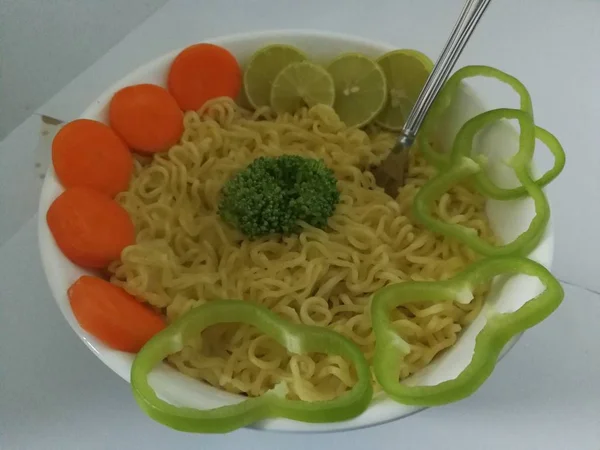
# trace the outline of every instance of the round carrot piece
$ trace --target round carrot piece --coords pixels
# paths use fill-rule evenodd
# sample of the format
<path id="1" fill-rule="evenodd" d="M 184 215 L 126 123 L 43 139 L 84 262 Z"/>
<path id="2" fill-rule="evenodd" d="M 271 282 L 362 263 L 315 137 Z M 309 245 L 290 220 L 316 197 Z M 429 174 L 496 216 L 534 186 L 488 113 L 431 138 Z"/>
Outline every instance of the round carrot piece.
<path id="1" fill-rule="evenodd" d="M 209 100 L 218 97 L 230 97 L 235 99 L 239 94 L 242 83 L 242 72 L 236 59 L 229 51 L 222 47 L 206 43 L 199 43 L 186 48 L 177 55 L 170 68 L 167 83 L 169 91 L 175 98 L 181 109 L 185 110 L 197 110 Z"/>
<path id="2" fill-rule="evenodd" d="M 178 142 L 184 130 L 183 119 L 183 114 L 172 95 L 165 89 L 159 86 L 150 84 L 141 84 L 123 88 L 114 94 L 109 105 L 109 117 L 110 125 L 125 142 L 134 150 L 145 153 L 152 153 L 165 151 Z"/>
<path id="3" fill-rule="evenodd" d="M 109 127 L 101 122 L 85 119 L 78 119 L 67 124 L 56 135 L 52 143 L 52 161 L 57 177 L 65 188 L 80 186 L 92 188 L 103 192 L 112 197 L 118 193 L 127 189 L 133 170 L 133 157 L 123 140 Z"/>
<path id="4" fill-rule="evenodd" d="M 142 304 L 134 297 L 121 288 L 110 283 L 100 278 L 84 275 L 79 278 L 68 290 L 68 295 L 73 313 L 82 328 L 111 348 L 126 352 L 137 353 L 151 337 L 165 328 L 165 323 L 161 316 L 148 307 Z"/>
<path id="5" fill-rule="evenodd" d="M 104 193 L 84 187 L 74 187 L 67 189 L 58 197 L 53 202 L 47 212 L 46 217 L 49 228 L 58 246 L 64 255 L 74 263 L 83 267 L 92 268 L 104 268 L 112 261 L 119 259 L 122 249 L 135 243 L 135 231 L 133 223 L 126 210 Z"/>

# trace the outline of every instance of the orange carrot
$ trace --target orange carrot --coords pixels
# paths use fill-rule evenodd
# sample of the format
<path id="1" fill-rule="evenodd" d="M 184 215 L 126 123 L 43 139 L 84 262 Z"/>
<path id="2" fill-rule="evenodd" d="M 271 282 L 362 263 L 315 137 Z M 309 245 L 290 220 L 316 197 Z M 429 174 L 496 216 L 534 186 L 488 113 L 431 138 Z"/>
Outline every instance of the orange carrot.
<path id="1" fill-rule="evenodd" d="M 212 44 L 200 43 L 188 47 L 179 53 L 171 65 L 167 82 L 169 91 L 175 98 L 181 109 L 186 110 L 197 110 L 210 99 L 221 97 L 230 97 L 235 99 L 240 92 L 242 81 L 242 75 L 240 67 L 234 56 L 226 49 Z"/>
<path id="2" fill-rule="evenodd" d="M 126 352 L 135 353 L 139 351 L 151 337 L 165 328 L 165 323 L 160 315 L 148 307 L 142 304 L 123 289 L 100 278 L 84 275 L 79 278 L 68 290 L 68 295 L 73 313 L 82 328 L 111 348 Z"/>
<path id="3" fill-rule="evenodd" d="M 115 201 L 105 194 L 88 188 L 80 187 L 73 187 L 66 190 L 54 200 L 47 212 L 46 218 L 50 230 L 58 246 L 65 256 L 75 263 L 83 267 L 94 268 L 104 268 L 112 261 L 119 259 L 122 250 L 135 242 L 135 233 L 134 226 L 127 212 Z"/>
<path id="4" fill-rule="evenodd" d="M 111 126 L 132 149 L 145 153 L 152 153 L 165 151 L 178 142 L 183 132 L 183 114 L 172 95 L 164 88 L 150 84 L 139 84 L 121 89 L 112 97 L 109 107 L 109 120 Z"/>
<path id="5" fill-rule="evenodd" d="M 52 143 L 52 161 L 57 177 L 65 188 L 80 186 L 92 188 L 103 192 L 112 197 L 118 193 L 127 189 L 133 170 L 133 157 L 126 145 L 110 127 L 97 121 L 85 119 L 80 119 L 69 123 L 62 128 L 55 137 Z"/>

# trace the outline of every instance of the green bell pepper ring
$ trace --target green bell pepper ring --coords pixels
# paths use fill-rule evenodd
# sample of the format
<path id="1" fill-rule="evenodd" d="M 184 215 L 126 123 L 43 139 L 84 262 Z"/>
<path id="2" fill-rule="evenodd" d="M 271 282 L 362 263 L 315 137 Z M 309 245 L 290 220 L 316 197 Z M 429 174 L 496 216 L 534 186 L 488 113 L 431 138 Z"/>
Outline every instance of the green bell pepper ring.
<path id="1" fill-rule="evenodd" d="M 441 116 L 451 103 L 461 83 L 465 79 L 480 76 L 497 79 L 512 87 L 519 97 L 519 108 L 533 117 L 533 109 L 530 95 L 524 85 L 516 78 L 500 70 L 486 66 L 465 66 L 451 76 L 433 104 L 422 126 L 418 136 L 419 148 L 428 162 L 440 170 L 444 169 L 451 163 L 449 154 L 436 151 L 430 144 L 428 139 L 437 125 Z M 556 138 L 545 130 L 536 127 L 535 136 L 544 142 L 554 156 L 555 161 L 552 168 L 535 181 L 539 187 L 544 187 L 558 176 L 564 167 L 565 159 L 564 151 Z M 523 186 L 512 189 L 502 189 L 492 184 L 493 189 L 489 190 L 497 200 L 521 198 L 527 194 Z M 468 152 L 472 149 L 472 139 L 468 139 L 459 143 L 462 147 L 465 141 L 469 143 Z"/>
<path id="2" fill-rule="evenodd" d="M 497 109 L 479 115 L 467 121 L 459 131 L 455 139 L 450 155 L 451 161 L 455 162 L 463 157 L 472 157 L 474 139 L 477 133 L 493 122 L 503 119 L 518 119 L 520 127 L 519 151 L 523 155 L 519 157 L 527 160 L 526 167 L 528 167 L 533 157 L 536 139 L 541 140 L 548 148 L 554 156 L 554 166 L 533 183 L 539 188 L 546 185 L 555 179 L 563 170 L 566 160 L 564 151 L 559 141 L 549 132 L 534 125 L 533 120 L 528 113 L 514 109 Z M 488 176 L 484 170 L 474 176 L 476 189 L 483 195 L 498 200 L 508 200 L 521 198 L 530 193 L 525 185 L 514 188 L 499 188 Z M 510 164 L 516 171 L 523 168 Z M 523 182 L 517 172 L 517 177 Z"/>
<path id="3" fill-rule="evenodd" d="M 393 399 L 403 404 L 427 406 L 435 406 L 450 403 L 467 397 L 476 391 L 492 373 L 503 347 L 516 335 L 544 320 L 560 305 L 564 296 L 562 287 L 546 268 L 536 262 L 520 257 L 500 257 L 481 260 L 450 280 L 435 282 L 406 282 L 385 287 L 375 294 L 371 307 L 373 328 L 376 338 L 376 345 L 373 361 L 374 373 L 383 390 Z M 398 381 L 402 362 L 402 356 L 410 352 L 410 346 L 393 330 L 390 319 L 390 310 L 409 302 L 433 302 L 456 301 L 465 303 L 472 299 L 472 290 L 477 285 L 504 274 L 524 274 L 538 278 L 544 287 L 544 291 L 528 301 L 516 311 L 507 313 L 493 312 L 487 316 L 487 322 L 477 336 L 471 361 L 456 378 L 430 386 L 409 386 Z"/>
<path id="4" fill-rule="evenodd" d="M 498 246 L 490 244 L 478 236 L 476 231 L 462 225 L 447 223 L 432 216 L 431 206 L 435 200 L 448 190 L 450 186 L 468 177 L 474 177 L 476 182 L 481 183 L 485 176 L 481 174 L 481 167 L 473 160 L 460 155 L 453 155 L 453 165 L 441 172 L 426 183 L 415 196 L 413 203 L 413 214 L 416 219 L 432 231 L 449 236 L 463 243 L 475 251 L 486 256 L 528 255 L 538 245 L 543 236 L 550 217 L 550 207 L 543 191 L 530 176 L 529 166 L 533 153 L 531 144 L 535 138 L 530 115 L 522 111 L 513 109 L 500 109 L 484 113 L 470 120 L 465 126 L 468 130 L 483 127 L 489 122 L 505 118 L 516 118 L 521 124 L 520 149 L 511 159 L 510 163 L 523 187 L 533 200 L 536 213 L 528 228 L 510 243 Z"/>
<path id="5" fill-rule="evenodd" d="M 248 302 L 233 300 L 216 300 L 193 309 L 151 339 L 136 356 L 131 369 L 131 383 L 134 396 L 140 407 L 154 420 L 177 430 L 189 432 L 218 433 L 228 432 L 266 418 L 282 417 L 299 421 L 317 423 L 348 420 L 362 413 L 369 406 L 373 393 L 370 368 L 360 349 L 348 339 L 333 331 L 325 328 L 290 323 L 264 307 Z M 242 323 L 252 325 L 281 344 L 293 353 L 325 352 L 346 358 L 354 364 L 358 380 L 352 389 L 333 400 L 310 402 L 286 399 L 285 385 L 280 384 L 262 396 L 247 399 L 237 404 L 206 410 L 175 406 L 159 398 L 148 382 L 148 374 L 169 355 L 182 350 L 188 338 L 199 335 L 206 328 L 217 323 Z"/>
<path id="6" fill-rule="evenodd" d="M 450 163 L 450 159 L 449 155 L 434 150 L 427 139 L 437 125 L 440 117 L 450 105 L 463 80 L 470 78 L 479 77 L 494 78 L 512 87 L 519 96 L 520 103 L 519 108 L 524 111 L 530 113 L 533 117 L 533 110 L 531 98 L 525 86 L 516 78 L 500 70 L 487 66 L 474 65 L 470 66 L 466 66 L 458 70 L 449 78 L 430 109 L 423 123 L 418 137 L 419 147 L 427 161 L 439 169 L 441 169 Z"/>

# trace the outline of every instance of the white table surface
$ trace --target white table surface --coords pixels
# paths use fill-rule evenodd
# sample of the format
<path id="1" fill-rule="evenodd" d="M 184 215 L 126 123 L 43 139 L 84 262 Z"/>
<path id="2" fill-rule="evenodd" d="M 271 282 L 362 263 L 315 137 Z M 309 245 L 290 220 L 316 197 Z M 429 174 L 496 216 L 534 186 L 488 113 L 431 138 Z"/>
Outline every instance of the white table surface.
<path id="1" fill-rule="evenodd" d="M 136 66 L 167 51 L 212 36 L 259 29 L 288 28 L 328 29 L 391 42 L 399 47 L 418 48 L 433 56 L 442 44 L 463 0 L 379 0 L 377 8 L 367 7 L 365 1 L 347 0 L 343 6 L 334 0 L 282 0 L 211 1 L 172 0 L 50 100 L 0 143 L 0 396 L 0 450 L 41 449 L 229 449 L 332 448 L 358 449 L 372 446 L 387 449 L 554 449 L 600 450 L 600 389 L 595 388 L 600 377 L 600 300 L 596 258 L 600 251 L 597 227 L 600 218 L 599 187 L 600 153 L 596 150 L 600 103 L 597 85 L 600 72 L 600 2 L 593 0 L 505 0 L 494 2 L 459 64 L 482 63 L 496 66 L 517 75 L 531 90 L 538 124 L 556 133 L 568 152 L 567 170 L 549 190 L 557 236 L 555 272 L 565 282 L 566 300 L 554 316 L 526 334 L 483 387 L 470 399 L 373 429 L 333 435 L 278 435 L 243 430 L 224 436 L 200 436 L 177 433 L 151 422 L 137 409 L 126 384 L 99 361 L 78 340 L 55 308 L 40 266 L 35 233 L 35 212 L 41 174 L 48 165 L 49 143 L 57 127 L 40 122 L 40 113 L 68 121 L 76 117 L 98 93 Z"/>
<path id="2" fill-rule="evenodd" d="M 106 52 L 154 12 L 165 4 L 168 0 L 141 0 L 129 1 L 117 0 L 85 1 L 61 0 L 0 0 L 0 97 L 2 101 L 0 109 L 0 139 L 2 139 L 62 87 Z"/>

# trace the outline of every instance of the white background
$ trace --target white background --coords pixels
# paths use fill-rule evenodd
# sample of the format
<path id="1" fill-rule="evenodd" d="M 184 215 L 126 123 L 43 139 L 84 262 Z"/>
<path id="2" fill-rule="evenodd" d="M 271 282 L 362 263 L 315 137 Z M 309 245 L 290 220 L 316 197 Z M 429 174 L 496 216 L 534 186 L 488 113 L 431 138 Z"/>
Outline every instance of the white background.
<path id="1" fill-rule="evenodd" d="M 0 449 L 230 449 L 331 448 L 360 449 L 372 446 L 387 449 L 551 449 L 600 450 L 600 321 L 600 277 L 598 273 L 600 202 L 600 153 L 598 149 L 600 102 L 600 2 L 593 0 L 495 0 L 459 64 L 490 64 L 518 76 L 532 93 L 537 123 L 557 134 L 568 154 L 567 169 L 549 190 L 557 236 L 555 271 L 565 283 L 567 298 L 556 314 L 527 334 L 499 366 L 488 382 L 470 399 L 380 427 L 337 435 L 276 435 L 243 430 L 226 436 L 199 436 L 176 433 L 151 422 L 136 407 L 126 384 L 108 370 L 79 342 L 55 308 L 40 267 L 35 234 L 35 212 L 40 179 L 48 161 L 48 147 L 54 128 L 40 123 L 39 113 L 65 120 L 73 119 L 108 85 L 142 63 L 165 52 L 208 37 L 244 31 L 279 28 L 313 28 L 345 32 L 389 42 L 399 47 L 417 48 L 435 57 L 458 13 L 463 0 L 379 0 L 375 8 L 364 1 L 298 0 L 172 0 L 144 21 L 151 12 L 163 4 L 163 0 L 101 1 L 0 0 L 0 134 L 25 121 L 0 144 Z M 82 69 L 93 62 L 127 33 L 127 37 L 41 107 L 37 106 Z"/>
<path id="2" fill-rule="evenodd" d="M 131 1 L 113 0 L 0 0 L 0 139 L 33 113 L 39 106 L 107 51 L 157 9 L 164 5 L 167 0 L 135 0 Z"/>

